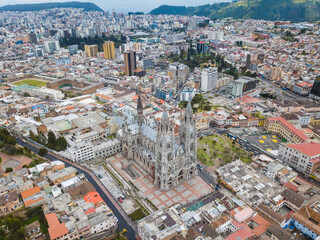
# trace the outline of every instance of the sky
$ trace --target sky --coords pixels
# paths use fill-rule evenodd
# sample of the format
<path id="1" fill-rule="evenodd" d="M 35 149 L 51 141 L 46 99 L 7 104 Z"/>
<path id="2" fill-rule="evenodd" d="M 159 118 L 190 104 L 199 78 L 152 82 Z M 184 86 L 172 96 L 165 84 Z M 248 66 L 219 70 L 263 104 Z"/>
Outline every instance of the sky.
<path id="1" fill-rule="evenodd" d="M 226 2 L 231 0 L 73 0 L 75 1 L 92 2 L 94 3 L 104 10 L 110 12 L 113 10 L 117 12 L 121 12 L 126 13 L 129 11 L 141 11 L 147 13 L 153 9 L 163 4 L 179 6 L 196 6 L 206 4 L 211 4 L 215 2 Z M 0 6 L 15 4 L 35 3 L 54 2 L 65 2 L 69 0 L 9 0 L 0 0 Z"/>

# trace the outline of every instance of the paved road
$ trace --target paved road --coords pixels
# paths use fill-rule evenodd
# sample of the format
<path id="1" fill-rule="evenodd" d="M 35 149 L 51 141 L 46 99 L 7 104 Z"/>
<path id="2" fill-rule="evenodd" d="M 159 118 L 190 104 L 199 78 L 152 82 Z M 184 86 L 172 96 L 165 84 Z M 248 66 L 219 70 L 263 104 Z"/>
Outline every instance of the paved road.
<path id="1" fill-rule="evenodd" d="M 51 161 L 59 159 L 60 160 L 65 163 L 66 168 L 67 167 L 72 166 L 76 168 L 79 173 L 83 173 L 88 180 L 90 182 L 91 182 L 97 191 L 101 196 L 108 206 L 113 212 L 114 214 L 118 219 L 118 228 L 121 232 L 124 228 L 128 231 L 124 234 L 129 240 L 133 239 L 137 239 L 136 238 L 135 230 L 128 224 L 126 220 L 121 214 L 119 210 L 120 208 L 115 202 L 113 199 L 100 182 L 90 171 L 74 163 L 68 161 L 60 157 L 56 156 L 51 153 L 49 153 L 44 156 L 47 160 Z M 16 138 L 18 144 L 22 146 L 26 146 L 32 150 L 32 151 L 37 153 L 39 148 L 34 146 L 34 145 L 27 142 L 26 143 L 21 140 L 22 139 Z"/>

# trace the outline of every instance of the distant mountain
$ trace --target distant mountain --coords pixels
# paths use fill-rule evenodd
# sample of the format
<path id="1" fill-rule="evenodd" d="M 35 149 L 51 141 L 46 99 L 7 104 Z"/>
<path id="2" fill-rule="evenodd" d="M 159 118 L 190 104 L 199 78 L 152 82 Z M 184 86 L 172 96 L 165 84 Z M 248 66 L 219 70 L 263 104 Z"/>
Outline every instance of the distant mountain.
<path id="1" fill-rule="evenodd" d="M 6 5 L 2 7 L 0 7 L 0 11 L 36 11 L 48 9 L 57 8 L 83 8 L 85 12 L 86 11 L 102 11 L 103 13 L 103 10 L 95 4 L 94 3 L 86 2 L 78 2 L 75 1 L 71 2 L 57 2 L 49 3 L 29 4 L 24 4 Z"/>
<path id="2" fill-rule="evenodd" d="M 194 15 L 211 17 L 221 19 L 219 18 L 231 17 L 236 19 L 243 18 L 248 18 L 269 20 L 276 21 L 280 20 L 285 21 L 292 21 L 296 22 L 305 21 L 320 21 L 320 0 L 237 0 L 232 1 L 234 2 L 216 3 L 208 5 L 203 5 L 195 7 L 183 7 L 163 5 L 151 11 L 150 14 L 158 15 L 161 14 L 186 15 Z"/>

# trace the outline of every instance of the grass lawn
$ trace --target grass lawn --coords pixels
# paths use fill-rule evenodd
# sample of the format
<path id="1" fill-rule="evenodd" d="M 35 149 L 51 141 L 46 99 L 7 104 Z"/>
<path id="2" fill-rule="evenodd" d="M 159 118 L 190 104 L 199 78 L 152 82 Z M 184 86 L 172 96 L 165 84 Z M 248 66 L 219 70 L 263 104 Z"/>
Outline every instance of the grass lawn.
<path id="1" fill-rule="evenodd" d="M 203 163 L 208 166 L 213 166 L 214 164 L 214 163 L 210 156 L 204 149 L 200 148 L 198 148 L 197 151 L 197 156 L 199 160 Z"/>
<path id="2" fill-rule="evenodd" d="M 38 80 L 29 79 L 25 79 L 25 80 L 18 81 L 13 83 L 13 85 L 19 86 L 25 84 L 26 84 L 38 87 L 42 87 L 47 85 L 47 82 Z"/>
<path id="3" fill-rule="evenodd" d="M 229 163 L 239 158 L 245 163 L 251 163 L 251 158 L 248 153 L 244 151 L 241 147 L 229 141 L 227 141 L 220 136 L 216 135 L 211 135 L 209 136 L 203 136 L 199 138 L 199 143 L 197 151 L 197 156 L 200 161 L 208 166 L 213 166 L 217 162 L 222 165 Z"/>
<path id="4" fill-rule="evenodd" d="M 146 215 L 141 208 L 138 208 L 137 210 L 132 213 L 128 215 L 132 221 L 137 221 L 145 217 L 146 217 Z"/>

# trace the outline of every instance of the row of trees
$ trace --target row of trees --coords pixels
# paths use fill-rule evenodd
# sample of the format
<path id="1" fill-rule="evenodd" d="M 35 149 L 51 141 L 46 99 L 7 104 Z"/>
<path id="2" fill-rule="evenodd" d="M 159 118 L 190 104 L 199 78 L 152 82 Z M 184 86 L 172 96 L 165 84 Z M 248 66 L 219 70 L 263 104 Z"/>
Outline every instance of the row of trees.
<path id="1" fill-rule="evenodd" d="M 199 110 L 210 111 L 212 108 L 212 106 L 210 102 L 203 98 L 202 94 L 197 94 L 192 98 L 191 103 L 191 105 L 194 113 L 198 111 Z M 179 108 L 183 109 L 187 107 L 188 102 L 186 101 L 180 101 L 179 106 Z M 197 107 L 194 106 L 197 105 Z"/>
<path id="2" fill-rule="evenodd" d="M 48 138 L 46 139 L 44 135 L 37 135 L 30 131 L 30 137 L 32 140 L 37 142 L 51 149 L 58 151 L 62 151 L 66 149 L 67 147 L 67 143 L 66 139 L 62 136 L 56 138 L 55 134 L 50 130 L 48 133 Z"/>
<path id="3" fill-rule="evenodd" d="M 107 36 L 103 34 L 102 37 L 96 36 L 92 38 L 93 37 L 80 37 L 70 38 L 64 37 L 59 40 L 61 48 L 62 47 L 66 47 L 70 45 L 78 45 L 78 46 L 80 50 L 84 50 L 84 45 L 89 45 L 96 44 L 98 45 L 98 49 L 99 51 L 103 51 L 103 44 L 107 41 L 113 41 L 116 49 L 117 48 L 121 45 L 121 44 L 126 43 L 126 36 L 122 35 L 111 35 Z"/>

